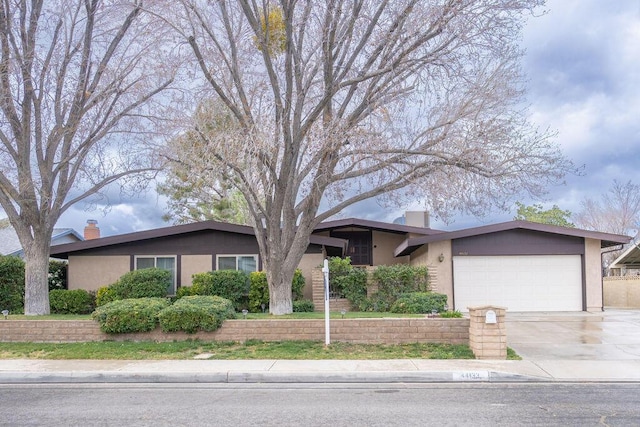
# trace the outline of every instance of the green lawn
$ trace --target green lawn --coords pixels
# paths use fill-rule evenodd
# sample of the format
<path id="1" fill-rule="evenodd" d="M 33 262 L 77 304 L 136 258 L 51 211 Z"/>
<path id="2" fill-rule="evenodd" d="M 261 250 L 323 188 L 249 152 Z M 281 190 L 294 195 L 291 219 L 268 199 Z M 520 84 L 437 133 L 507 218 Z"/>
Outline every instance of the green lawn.
<path id="1" fill-rule="evenodd" d="M 394 345 L 334 343 L 327 347 L 322 342 L 300 341 L 266 342 L 252 340 L 244 343 L 230 342 L 205 342 L 197 340 L 165 343 L 147 342 L 99 342 L 56 344 L 48 343 L 3 343 L 0 350 L 0 358 L 5 359 L 25 358 L 38 359 L 119 359 L 123 360 L 192 359 L 196 356 L 207 354 L 209 359 L 231 360 L 238 359 L 262 359 L 315 360 L 328 359 L 359 360 L 420 358 L 425 359 L 474 359 L 474 355 L 467 345 L 433 344 L 424 344 L 418 343 Z"/>
<path id="2" fill-rule="evenodd" d="M 324 319 L 324 312 L 308 312 L 306 313 L 294 313 L 286 315 L 276 316 L 266 313 L 247 313 L 246 320 L 256 319 Z M 424 318 L 426 314 L 404 314 L 384 312 L 345 312 L 344 319 L 365 318 Z M 83 315 L 72 315 L 56 314 L 41 316 L 8 315 L 8 320 L 91 320 L 91 314 Z M 339 312 L 330 312 L 330 319 L 339 319 L 344 316 Z M 236 313 L 238 319 L 243 319 L 243 313 Z"/>

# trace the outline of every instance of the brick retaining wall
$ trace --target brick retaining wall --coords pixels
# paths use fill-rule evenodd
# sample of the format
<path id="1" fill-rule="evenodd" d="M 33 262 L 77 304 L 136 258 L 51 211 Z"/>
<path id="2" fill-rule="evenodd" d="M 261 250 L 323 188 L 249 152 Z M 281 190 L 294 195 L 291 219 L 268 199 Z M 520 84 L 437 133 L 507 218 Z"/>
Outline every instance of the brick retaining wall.
<path id="1" fill-rule="evenodd" d="M 114 335 L 101 332 L 97 323 L 90 320 L 67 321 L 63 320 L 0 320 L 0 342 L 78 342 L 111 340 L 118 341 L 168 341 L 192 339 L 228 341 L 245 341 L 251 339 L 257 339 L 265 341 L 301 340 L 324 341 L 324 320 L 290 320 L 266 319 L 264 320 L 227 320 L 219 330 L 210 333 L 200 332 L 196 334 L 176 333 L 163 333 L 159 328 L 149 333 L 125 334 Z M 469 344 L 469 319 L 411 318 L 387 318 L 383 319 L 331 319 L 331 341 L 359 343 L 401 343 L 426 342 L 460 344 Z"/>

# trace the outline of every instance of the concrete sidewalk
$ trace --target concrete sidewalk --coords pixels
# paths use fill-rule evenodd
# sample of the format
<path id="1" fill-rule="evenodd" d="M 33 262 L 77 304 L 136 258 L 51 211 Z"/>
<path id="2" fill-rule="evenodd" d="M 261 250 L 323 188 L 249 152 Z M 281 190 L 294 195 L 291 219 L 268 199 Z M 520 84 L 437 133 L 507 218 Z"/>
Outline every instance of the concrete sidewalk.
<path id="1" fill-rule="evenodd" d="M 225 383 L 363 383 L 368 382 L 391 383 L 468 382 L 595 382 L 640 382 L 640 360 L 613 361 L 581 360 L 496 361 L 472 360 L 432 360 L 414 359 L 392 360 L 179 360 L 145 361 L 92 360 L 0 360 L 0 383 Z"/>

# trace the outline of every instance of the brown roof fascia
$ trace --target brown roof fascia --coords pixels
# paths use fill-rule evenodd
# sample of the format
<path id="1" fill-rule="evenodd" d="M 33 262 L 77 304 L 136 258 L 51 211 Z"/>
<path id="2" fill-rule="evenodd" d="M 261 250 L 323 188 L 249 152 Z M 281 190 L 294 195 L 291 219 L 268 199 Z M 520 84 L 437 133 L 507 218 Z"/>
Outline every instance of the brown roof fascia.
<path id="1" fill-rule="evenodd" d="M 398 246 L 394 252 L 395 256 L 409 255 L 419 247 L 429 243 L 446 240 L 450 240 L 516 229 L 520 229 L 557 234 L 563 234 L 569 236 L 600 240 L 602 248 L 628 243 L 631 239 L 629 236 L 585 230 L 569 227 L 564 227 L 518 220 L 477 227 L 407 239 Z"/>
<path id="2" fill-rule="evenodd" d="M 70 252 L 76 252 L 84 250 L 139 241 L 171 236 L 194 232 L 210 230 L 227 232 L 248 235 L 255 235 L 253 228 L 250 226 L 226 223 L 211 220 L 206 221 L 159 228 L 155 229 L 124 234 L 83 241 L 52 246 L 50 255 L 53 257 L 61 256 L 66 258 Z M 342 239 L 312 235 L 309 243 L 324 246 L 338 247 L 346 250 L 346 241 Z"/>
<path id="3" fill-rule="evenodd" d="M 372 229 L 377 231 L 381 231 L 399 234 L 411 234 L 428 235 L 440 233 L 444 231 L 427 228 L 397 224 L 376 221 L 353 218 L 348 218 L 346 219 L 342 219 L 322 222 L 314 228 L 314 232 L 333 230 L 348 227 L 359 227 Z"/>

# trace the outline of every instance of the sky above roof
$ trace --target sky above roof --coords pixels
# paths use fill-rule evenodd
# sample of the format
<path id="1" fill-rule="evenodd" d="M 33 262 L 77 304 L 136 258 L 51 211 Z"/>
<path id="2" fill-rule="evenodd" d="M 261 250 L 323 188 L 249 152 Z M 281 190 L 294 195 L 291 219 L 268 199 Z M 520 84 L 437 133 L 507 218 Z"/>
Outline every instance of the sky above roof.
<path id="1" fill-rule="evenodd" d="M 588 197 L 599 199 L 611 186 L 614 181 L 640 183 L 640 0 L 548 0 L 544 15 L 529 20 L 524 32 L 523 45 L 527 52 L 522 65 L 528 80 L 527 101 L 533 122 L 541 128 L 551 128 L 558 132 L 557 140 L 566 155 L 578 166 L 584 165 L 582 176 L 566 176 L 566 184 L 550 188 L 547 200 L 520 200 L 526 204 L 541 203 L 546 207 L 554 205 L 575 212 L 580 211 L 580 202 Z M 165 201 L 152 190 L 136 198 L 120 200 L 118 196 L 111 197 L 111 205 L 106 214 L 99 210 L 85 210 L 86 206 L 81 202 L 65 213 L 58 223 L 57 227 L 73 227 L 80 232 L 89 218 L 97 220 L 103 236 L 149 229 L 169 225 L 160 218 L 165 212 Z M 414 204 L 395 208 L 381 206 L 375 201 L 364 202 L 345 210 L 341 216 L 391 222 L 405 211 L 424 209 L 418 199 Z M 459 215 L 447 224 L 432 218 L 431 227 L 447 230 L 458 229 L 514 219 L 515 208 L 510 212 L 492 211 L 482 218 Z"/>

